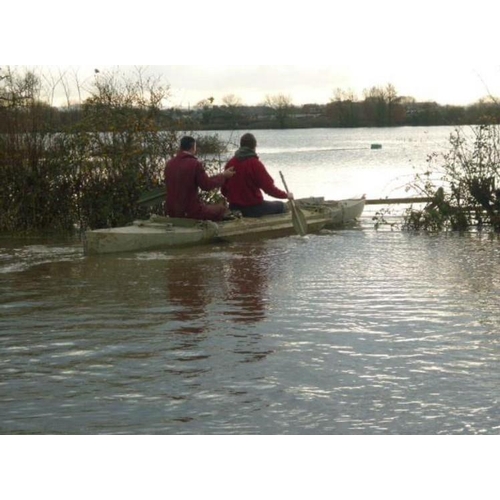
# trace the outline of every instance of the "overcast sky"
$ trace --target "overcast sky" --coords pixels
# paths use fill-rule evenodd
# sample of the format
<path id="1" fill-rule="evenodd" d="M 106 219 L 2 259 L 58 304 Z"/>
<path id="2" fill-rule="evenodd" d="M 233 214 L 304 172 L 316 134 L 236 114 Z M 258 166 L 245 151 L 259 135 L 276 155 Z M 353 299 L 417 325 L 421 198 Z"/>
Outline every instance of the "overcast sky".
<path id="1" fill-rule="evenodd" d="M 217 105 L 225 95 L 234 94 L 246 104 L 259 104 L 269 95 L 280 93 L 290 96 L 294 104 L 327 103 L 333 96 L 336 88 L 354 91 L 361 99 L 364 88 L 393 84 L 399 94 L 446 104 L 469 104 L 489 94 L 500 96 L 500 53 L 498 49 L 497 24 L 500 2 L 485 0 L 470 2 L 442 1 L 351 0 L 344 4 L 314 0 L 294 4 L 257 0 L 247 4 L 218 0 L 202 2 L 197 0 L 181 5 L 173 6 L 148 0 L 115 6 L 93 0 L 74 5 L 58 1 L 49 1 L 7 6 L 7 14 L 0 34 L 5 60 L 0 63 L 30 67 L 51 65 L 53 73 L 68 67 L 82 79 L 92 76 L 94 68 L 130 71 L 132 66 L 146 66 L 151 74 L 163 75 L 171 90 L 171 105 L 191 106 L 208 97 L 214 97 Z"/>

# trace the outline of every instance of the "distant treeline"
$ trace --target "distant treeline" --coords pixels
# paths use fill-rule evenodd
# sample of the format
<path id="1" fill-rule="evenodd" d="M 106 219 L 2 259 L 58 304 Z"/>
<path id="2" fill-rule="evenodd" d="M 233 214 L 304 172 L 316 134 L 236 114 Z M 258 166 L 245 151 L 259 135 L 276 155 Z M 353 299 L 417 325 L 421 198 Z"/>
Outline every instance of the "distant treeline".
<path id="1" fill-rule="evenodd" d="M 311 104 L 300 106 L 291 106 L 281 117 L 271 108 L 263 106 L 241 106 L 235 109 L 229 109 L 224 106 L 214 106 L 207 109 L 186 111 L 173 109 L 163 112 L 166 118 L 191 118 L 200 124 L 200 129 L 225 130 L 289 128 L 340 128 L 418 126 L 453 126 L 500 123 L 500 106 L 494 103 L 480 103 L 468 106 L 439 105 L 433 102 L 401 102 L 390 104 L 369 100 L 359 102 L 339 101 L 323 105 Z"/>
<path id="2" fill-rule="evenodd" d="M 419 126 L 456 126 L 500 123 L 500 105 L 494 102 L 479 102 L 469 106 L 441 105 L 434 102 L 416 102 L 406 98 L 392 103 L 370 98 L 362 101 L 336 101 L 325 104 L 308 104 L 300 106 L 291 105 L 285 109 L 276 110 L 268 106 L 248 106 L 242 105 L 234 107 L 214 105 L 189 109 L 178 108 L 156 109 L 154 119 L 156 128 L 166 130 L 231 130 L 305 128 L 341 128 Z M 89 125 L 84 118 L 92 104 L 58 108 L 39 102 L 36 106 L 36 119 L 43 123 L 45 131 L 62 132 Z M 11 127 L 9 123 L 14 117 L 10 110 L 0 107 L 1 118 L 0 125 L 0 133 L 8 133 Z M 105 110 L 106 104 L 100 103 L 99 108 L 93 111 L 108 114 Z M 125 114 L 129 112 L 124 105 L 122 109 Z M 140 112 L 148 114 L 143 108 Z"/>
<path id="3" fill-rule="evenodd" d="M 267 95 L 263 103 L 255 106 L 244 105 L 240 98 L 232 94 L 223 97 L 219 105 L 212 96 L 199 102 L 191 108 L 166 107 L 170 96 L 170 87 L 157 78 L 146 77 L 139 68 L 136 76 L 131 79 L 112 73 L 101 73 L 97 70 L 93 80 L 85 85 L 75 81 L 80 95 L 76 101 L 70 93 L 70 85 L 62 75 L 50 85 L 48 77 L 28 72 L 20 74 L 8 68 L 0 68 L 0 133 L 10 133 L 13 121 L 23 119 L 19 112 L 21 108 L 30 109 L 25 115 L 26 120 L 32 120 L 34 115 L 46 132 L 62 132 L 84 127 L 90 130 L 97 125 L 106 126 L 105 120 L 87 121 L 88 114 L 108 116 L 118 110 L 124 114 L 141 113 L 160 130 L 236 130 L 286 128 L 339 128 L 417 126 L 452 126 L 494 124 L 500 123 L 500 102 L 491 95 L 473 104 L 465 106 L 442 104 L 434 102 L 418 102 L 412 97 L 400 96 L 392 84 L 365 89 L 361 99 L 351 91 L 336 89 L 330 102 L 326 104 L 307 104 L 298 106 L 285 94 Z M 66 105 L 62 107 L 51 106 L 57 89 L 62 86 L 67 94 Z"/>

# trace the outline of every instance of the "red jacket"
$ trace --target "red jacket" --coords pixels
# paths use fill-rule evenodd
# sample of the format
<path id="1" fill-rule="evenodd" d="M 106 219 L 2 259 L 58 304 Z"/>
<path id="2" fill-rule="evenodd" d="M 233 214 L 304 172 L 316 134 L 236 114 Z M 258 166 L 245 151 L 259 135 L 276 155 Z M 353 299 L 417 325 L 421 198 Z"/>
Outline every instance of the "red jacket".
<path id="1" fill-rule="evenodd" d="M 272 197 L 280 199 L 287 199 L 287 193 L 279 189 L 275 186 L 274 181 L 259 158 L 255 156 L 248 158 L 240 159 L 235 156 L 226 164 L 225 169 L 231 167 L 235 167 L 235 175 L 226 181 L 222 189 L 222 193 L 228 200 L 231 205 L 237 205 L 246 207 L 258 205 L 262 203 L 264 199 L 262 191 Z"/>
<path id="2" fill-rule="evenodd" d="M 221 187 L 225 179 L 222 173 L 209 178 L 205 170 L 203 164 L 193 155 L 185 151 L 182 151 L 166 163 L 165 172 L 166 196 L 166 213 L 172 217 L 183 217 L 206 220 L 221 220 L 226 209 L 223 205 L 208 205 L 203 203 L 198 195 L 198 189 L 209 191 Z"/>

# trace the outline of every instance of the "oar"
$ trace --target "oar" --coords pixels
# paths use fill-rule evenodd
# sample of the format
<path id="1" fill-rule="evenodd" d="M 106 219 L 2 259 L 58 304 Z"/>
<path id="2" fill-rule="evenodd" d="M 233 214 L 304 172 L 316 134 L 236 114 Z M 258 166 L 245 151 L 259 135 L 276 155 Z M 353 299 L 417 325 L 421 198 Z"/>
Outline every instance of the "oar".
<path id="1" fill-rule="evenodd" d="M 153 206 L 157 205 L 161 203 L 165 200 L 166 192 L 165 186 L 161 186 L 150 191 L 142 193 L 137 202 L 138 206 Z"/>
<path id="2" fill-rule="evenodd" d="M 302 211 L 296 206 L 295 201 L 291 198 L 290 202 L 292 210 L 292 220 L 295 231 L 300 235 L 304 237 L 307 233 L 307 222 L 305 217 Z M 289 192 L 287 185 L 283 175 L 280 170 L 280 175 L 286 191 L 288 194 Z"/>

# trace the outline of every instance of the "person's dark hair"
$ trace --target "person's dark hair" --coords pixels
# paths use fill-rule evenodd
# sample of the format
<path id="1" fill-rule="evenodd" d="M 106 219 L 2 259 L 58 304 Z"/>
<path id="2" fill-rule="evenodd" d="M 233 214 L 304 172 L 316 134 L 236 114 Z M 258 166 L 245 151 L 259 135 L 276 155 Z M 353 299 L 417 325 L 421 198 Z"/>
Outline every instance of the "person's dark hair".
<path id="1" fill-rule="evenodd" d="M 180 142 L 180 149 L 183 151 L 187 151 L 191 150 L 191 149 L 196 142 L 196 141 L 193 137 L 189 136 L 183 136 Z"/>
<path id="2" fill-rule="evenodd" d="M 250 133 L 245 133 L 240 139 L 240 147 L 247 147 L 253 149 L 257 148 L 256 147 L 257 143 L 256 139 L 254 135 Z"/>

